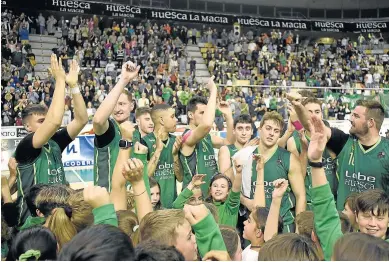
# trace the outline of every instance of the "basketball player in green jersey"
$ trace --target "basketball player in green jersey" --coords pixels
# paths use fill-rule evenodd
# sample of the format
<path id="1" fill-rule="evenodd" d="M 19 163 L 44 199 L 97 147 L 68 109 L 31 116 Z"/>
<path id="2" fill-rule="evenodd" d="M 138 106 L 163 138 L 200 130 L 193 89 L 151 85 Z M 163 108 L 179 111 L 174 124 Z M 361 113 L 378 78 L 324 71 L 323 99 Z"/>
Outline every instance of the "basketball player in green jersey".
<path id="1" fill-rule="evenodd" d="M 222 145 L 232 144 L 236 141 L 233 132 L 233 119 L 231 110 L 227 103 L 223 102 L 217 107 L 223 114 L 227 124 L 227 138 L 224 139 L 216 135 L 211 135 L 210 132 L 214 122 L 216 109 L 217 89 L 212 77 L 208 82 L 207 86 L 210 94 L 208 102 L 204 97 L 194 97 L 188 102 L 187 109 L 187 113 L 189 121 L 189 129 L 185 130 L 183 134 L 183 140 L 180 152 L 180 159 L 184 172 L 183 189 L 191 182 L 192 178 L 195 174 L 205 174 L 204 183 L 201 187 L 202 191 L 207 197 L 210 180 L 218 171 L 214 149 L 215 148 L 219 149 Z"/>
<path id="2" fill-rule="evenodd" d="M 17 169 L 18 203 L 20 211 L 19 224 L 23 224 L 29 213 L 25 200 L 25 193 L 34 185 L 39 183 L 46 184 L 65 184 L 66 182 L 62 159 L 62 151 L 76 138 L 88 121 L 88 117 L 84 100 L 77 85 L 78 79 L 79 66 L 74 59 L 71 63 L 69 73 L 66 75 L 60 58 L 58 63 L 56 55 L 51 55 L 51 66 L 50 70 L 56 82 L 53 96 L 52 103 L 48 110 L 45 106 L 39 105 L 30 105 L 25 108 L 22 113 L 22 118 L 25 129 L 30 133 L 22 139 L 18 145 L 15 152 L 15 158 L 18 163 Z M 74 120 L 64 128 L 58 130 L 62 123 L 65 105 L 65 82 L 69 85 L 74 107 Z"/>
<path id="3" fill-rule="evenodd" d="M 133 143 L 138 142 L 140 142 L 140 139 L 153 132 L 154 128 L 154 124 L 151 117 L 151 109 L 148 107 L 139 107 L 138 109 L 137 107 L 135 114 L 137 127 L 135 129 L 133 135 Z"/>
<path id="4" fill-rule="evenodd" d="M 295 206 L 296 215 L 305 210 L 306 206 L 306 196 L 305 192 L 304 179 L 298 157 L 284 149 L 278 146 L 277 142 L 283 129 L 283 117 L 275 111 L 266 113 L 262 118 L 259 131 L 260 133 L 260 141 L 258 147 L 253 154 L 260 154 L 264 157 L 265 163 L 265 168 L 264 170 L 266 206 L 270 208 L 272 197 L 272 192 L 274 188 L 272 182 L 277 179 L 283 178 L 288 180 L 290 185 L 289 192 L 283 195 L 280 214 L 284 222 L 284 232 L 294 232 L 294 215 L 291 210 Z M 256 187 L 257 174 L 256 169 L 256 162 L 253 160 L 252 171 L 252 175 L 249 179 L 251 184 L 246 183 L 247 179 L 243 178 L 243 192 L 247 198 L 253 199 Z"/>
<path id="5" fill-rule="evenodd" d="M 259 138 L 255 138 L 250 141 L 253 131 L 252 125 L 252 121 L 250 115 L 243 114 L 239 116 L 234 120 L 234 127 L 233 132 L 236 139 L 235 143 L 221 147 L 218 153 L 218 160 L 220 172 L 224 174 L 229 177 L 233 182 L 234 176 L 231 168 L 232 166 L 232 161 L 231 159 L 238 151 L 246 146 L 254 145 L 258 145 Z"/>
<path id="6" fill-rule="evenodd" d="M 307 130 L 302 131 L 305 138 L 302 142 L 299 133 L 296 131 L 293 132 L 293 136 L 288 140 L 287 145 L 287 150 L 292 153 L 299 157 L 301 163 L 304 171 L 306 169 L 305 183 L 307 206 L 307 210 L 311 210 L 311 198 L 310 189 L 312 186 L 311 167 L 307 165 L 308 161 L 307 154 L 306 150 L 304 150 L 304 144 L 306 140 L 309 144 L 310 138 L 310 132 Z M 324 169 L 332 191 L 336 200 L 338 181 L 336 174 L 335 154 L 326 148 L 323 154 Z M 322 115 L 321 102 L 316 98 L 308 98 L 303 100 L 302 104 L 303 104 L 310 116 L 315 116 L 322 121 Z"/>
<path id="7" fill-rule="evenodd" d="M 182 182 L 183 178 L 182 170 L 178 154 L 181 147 L 182 141 L 181 137 L 177 137 L 170 134 L 176 131 L 177 120 L 175 116 L 175 110 L 168 105 L 164 104 L 160 104 L 154 106 L 151 112 L 151 116 L 155 126 L 155 131 L 142 138 L 142 144 L 146 145 L 148 149 L 149 160 L 147 169 L 149 177 L 153 176 L 157 181 L 159 183 L 161 192 L 160 193 L 162 206 L 165 208 L 171 208 L 173 203 L 177 196 L 176 181 Z"/>
<path id="8" fill-rule="evenodd" d="M 112 174 L 115 166 L 119 150 L 119 144 L 121 137 L 119 125 L 129 120 L 130 113 L 133 108 L 132 97 L 125 88 L 133 79 L 137 77 L 140 66 L 136 67 L 133 63 L 127 62 L 122 67 L 120 79 L 101 104 L 97 110 L 93 118 L 93 127 L 95 135 L 94 143 L 95 147 L 94 160 L 94 184 L 106 188 L 110 193 L 111 189 Z"/>
<path id="9" fill-rule="evenodd" d="M 362 192 L 371 189 L 382 189 L 387 192 L 389 191 L 389 140 L 382 137 L 379 134 L 384 118 L 384 109 L 380 103 L 374 100 L 358 100 L 349 120 L 352 124 L 348 135 L 339 129 L 326 127 L 326 132 L 328 139 L 326 147 L 335 153 L 337 157 L 337 174 L 339 182 L 338 186 L 337 205 L 338 211 L 343 210 L 345 200 L 350 193 L 355 192 Z M 288 97 L 291 101 L 301 122 L 305 128 L 309 130 L 309 117 L 303 105 L 297 99 L 299 98 L 294 94 L 289 94 Z"/>

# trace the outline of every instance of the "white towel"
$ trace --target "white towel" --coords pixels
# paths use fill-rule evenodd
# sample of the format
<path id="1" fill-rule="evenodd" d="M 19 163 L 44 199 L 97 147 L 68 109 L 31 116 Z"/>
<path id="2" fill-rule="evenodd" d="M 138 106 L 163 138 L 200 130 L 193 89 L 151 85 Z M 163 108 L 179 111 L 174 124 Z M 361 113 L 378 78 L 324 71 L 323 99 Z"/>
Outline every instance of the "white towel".
<path id="1" fill-rule="evenodd" d="M 258 146 L 249 146 L 247 147 L 242 149 L 237 152 L 232 158 L 234 159 L 238 159 L 242 160 L 243 167 L 242 174 L 242 194 L 247 197 L 250 198 L 251 185 L 252 169 L 253 153 L 257 147 Z M 234 176 L 236 172 L 234 166 Z"/>

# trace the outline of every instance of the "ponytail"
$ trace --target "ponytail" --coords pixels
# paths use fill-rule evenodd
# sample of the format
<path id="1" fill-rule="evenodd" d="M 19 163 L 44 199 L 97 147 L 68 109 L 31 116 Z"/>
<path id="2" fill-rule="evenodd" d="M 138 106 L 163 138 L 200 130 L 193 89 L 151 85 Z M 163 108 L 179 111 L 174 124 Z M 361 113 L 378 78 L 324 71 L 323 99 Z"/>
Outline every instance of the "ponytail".
<path id="1" fill-rule="evenodd" d="M 68 242 L 77 234 L 77 230 L 75 226 L 71 221 L 71 211 L 69 211 L 70 207 L 59 207 L 54 210 L 54 211 L 52 215 L 48 217 L 47 222 L 47 226 L 53 233 L 55 235 L 60 249 Z"/>

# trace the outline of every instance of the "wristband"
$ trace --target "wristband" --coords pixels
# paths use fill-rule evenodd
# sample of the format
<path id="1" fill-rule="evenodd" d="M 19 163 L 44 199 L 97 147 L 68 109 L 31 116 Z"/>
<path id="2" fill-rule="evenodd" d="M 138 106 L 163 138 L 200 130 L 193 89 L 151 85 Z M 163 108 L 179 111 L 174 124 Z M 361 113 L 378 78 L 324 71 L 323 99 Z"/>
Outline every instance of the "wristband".
<path id="1" fill-rule="evenodd" d="M 299 123 L 301 122 L 297 120 L 297 121 L 292 122 L 292 124 L 295 128 L 298 132 L 299 131 L 303 129 L 303 127 L 301 123 Z"/>
<path id="2" fill-rule="evenodd" d="M 72 95 L 79 94 L 80 92 L 80 91 L 79 87 L 73 87 L 75 88 L 70 88 L 70 91 Z"/>
<path id="3" fill-rule="evenodd" d="M 324 167 L 324 163 L 322 162 L 312 162 L 309 160 L 308 159 L 308 164 L 310 167 L 317 168 L 322 168 Z"/>

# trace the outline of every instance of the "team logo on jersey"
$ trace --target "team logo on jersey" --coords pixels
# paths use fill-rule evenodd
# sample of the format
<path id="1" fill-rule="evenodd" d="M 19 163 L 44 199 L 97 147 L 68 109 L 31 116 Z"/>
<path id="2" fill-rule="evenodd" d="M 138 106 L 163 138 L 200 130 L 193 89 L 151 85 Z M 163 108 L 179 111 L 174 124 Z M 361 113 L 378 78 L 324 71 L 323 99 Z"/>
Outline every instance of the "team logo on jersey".
<path id="1" fill-rule="evenodd" d="M 384 152 L 380 152 L 376 155 L 378 156 L 376 157 L 380 159 L 385 157 L 385 153 Z"/>

